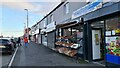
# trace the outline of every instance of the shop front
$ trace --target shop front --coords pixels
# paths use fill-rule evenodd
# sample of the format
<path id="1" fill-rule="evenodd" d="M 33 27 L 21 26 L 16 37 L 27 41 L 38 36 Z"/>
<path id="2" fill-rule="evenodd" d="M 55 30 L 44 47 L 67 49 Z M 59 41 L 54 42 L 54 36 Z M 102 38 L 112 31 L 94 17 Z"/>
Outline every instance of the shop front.
<path id="1" fill-rule="evenodd" d="M 90 42 L 86 42 L 91 44 L 87 45 L 87 46 L 91 47 L 88 50 L 88 52 L 91 53 L 87 56 L 92 58 L 87 59 L 90 61 L 96 61 L 104 65 L 108 65 L 104 63 L 109 63 L 107 64 L 111 63 L 115 65 L 120 65 L 120 35 L 119 37 L 120 33 L 120 16 L 118 15 L 112 15 L 112 16 L 107 18 L 103 18 L 101 17 L 96 20 L 92 21 L 89 21 L 88 25 L 89 24 L 87 27 L 90 29 L 88 30 L 87 30 L 89 35 L 88 35 L 90 39 L 86 40 Z M 88 54 L 87 52 L 86 54 Z"/>
<path id="2" fill-rule="evenodd" d="M 83 59 L 83 23 L 79 23 L 75 21 L 72 22 L 59 25 L 57 25 L 56 33 L 56 37 L 55 48 L 57 52 L 58 50 L 58 52 L 66 55 L 72 57 L 77 56 L 78 57 L 82 57 Z"/>
<path id="3" fill-rule="evenodd" d="M 86 11 L 90 9 L 91 9 L 91 12 L 86 13 L 82 12 L 79 10 L 75 11 L 73 14 L 73 19 L 77 17 L 78 19 L 82 17 L 83 19 L 84 17 L 84 29 L 83 33 L 84 35 L 83 37 L 84 41 L 83 45 L 84 43 L 83 51 L 84 49 L 84 59 L 89 61 L 93 61 L 96 62 L 96 61 L 104 65 L 107 65 L 112 64 L 116 66 L 116 65 L 120 66 L 120 41 L 119 37 L 120 29 L 120 11 L 118 6 L 120 5 L 120 2 L 115 2 L 117 3 L 114 3 L 108 6 L 104 7 L 102 7 L 93 11 L 92 12 L 92 8 L 94 8 L 97 6 L 93 6 L 88 9 L 87 7 L 81 8 L 82 9 L 86 10 Z M 91 2 L 90 4 L 92 4 Z"/>
<path id="4" fill-rule="evenodd" d="M 44 44 L 42 45 L 47 46 L 47 36 L 46 29 L 42 29 L 41 32 L 41 44 Z"/>
<path id="5" fill-rule="evenodd" d="M 55 22 L 51 22 L 53 23 L 48 24 L 46 29 L 47 37 L 47 47 L 50 47 L 48 48 L 53 49 L 55 47 L 54 42 L 55 44 L 55 40 L 56 34 L 55 33 L 56 27 Z"/>
<path id="6" fill-rule="evenodd" d="M 38 38 L 39 40 L 39 32 L 40 34 L 39 29 L 38 29 L 35 31 L 34 40 L 37 44 L 39 42 Z"/>
<path id="7" fill-rule="evenodd" d="M 106 53 L 106 58 L 107 62 L 114 63 L 115 64 L 119 64 L 120 66 L 120 16 L 118 17 L 106 20 L 106 38 L 105 36 L 106 44 L 106 50 L 107 48 Z"/>
<path id="8" fill-rule="evenodd" d="M 112 64 L 116 66 L 117 64 L 119 67 L 120 63 L 120 38 L 119 40 L 120 36 L 119 37 L 120 33 L 120 17 L 118 13 L 120 12 L 117 12 L 110 14 L 99 17 L 91 20 L 87 21 L 87 29 L 88 27 L 87 31 L 89 35 L 87 36 L 91 39 L 86 40 L 90 42 L 86 42 L 90 44 L 86 46 L 90 47 L 90 49 L 88 49 L 87 55 L 90 51 L 90 54 L 87 56 L 92 58 L 88 58 L 89 61 L 96 61 L 104 65 L 109 65 L 109 64 L 111 65 Z"/>

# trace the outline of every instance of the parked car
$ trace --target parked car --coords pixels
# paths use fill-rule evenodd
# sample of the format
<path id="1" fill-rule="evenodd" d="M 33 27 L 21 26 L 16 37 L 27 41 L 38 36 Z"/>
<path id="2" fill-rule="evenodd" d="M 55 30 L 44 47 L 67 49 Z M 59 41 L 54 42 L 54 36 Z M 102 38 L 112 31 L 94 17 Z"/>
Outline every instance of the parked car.
<path id="1" fill-rule="evenodd" d="M 17 38 L 13 38 L 13 39 L 16 44 L 18 39 Z"/>
<path id="2" fill-rule="evenodd" d="M 13 53 L 14 49 L 14 48 L 11 42 L 10 41 L 10 40 L 2 38 L 0 38 L 0 51 L 2 54 L 7 53 L 10 55 Z"/>
<path id="3" fill-rule="evenodd" d="M 17 48 L 17 44 L 18 38 L 13 38 L 13 40 L 16 45 Z"/>

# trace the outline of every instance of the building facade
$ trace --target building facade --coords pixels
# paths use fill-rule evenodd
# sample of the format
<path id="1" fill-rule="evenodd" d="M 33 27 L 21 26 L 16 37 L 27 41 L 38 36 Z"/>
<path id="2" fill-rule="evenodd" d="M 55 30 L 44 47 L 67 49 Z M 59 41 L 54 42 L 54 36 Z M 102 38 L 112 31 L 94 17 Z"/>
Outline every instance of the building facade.
<path id="1" fill-rule="evenodd" d="M 120 30 L 119 26 L 120 20 L 120 1 L 116 2 L 97 2 L 102 0 L 97 0 L 93 2 L 67 2 L 69 1 L 62 2 L 48 14 L 41 20 L 37 23 L 39 26 L 39 34 L 38 32 L 39 43 L 44 45 L 54 50 L 60 52 L 58 53 L 63 53 L 71 57 L 75 56 L 83 58 L 84 60 L 93 61 L 101 61 L 109 63 L 116 65 L 120 65 L 120 43 Z M 112 60 L 113 57 L 116 60 Z"/>

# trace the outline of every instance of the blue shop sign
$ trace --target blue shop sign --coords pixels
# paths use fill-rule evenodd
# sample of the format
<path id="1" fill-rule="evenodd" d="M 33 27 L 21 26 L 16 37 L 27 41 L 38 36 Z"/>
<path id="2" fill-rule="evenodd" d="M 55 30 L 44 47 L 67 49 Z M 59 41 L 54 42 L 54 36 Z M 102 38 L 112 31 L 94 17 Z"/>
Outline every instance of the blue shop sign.
<path id="1" fill-rule="evenodd" d="M 90 12 L 94 11 L 102 7 L 102 0 L 94 0 L 96 1 L 92 2 L 81 8 L 76 11 L 74 11 L 72 15 L 72 19 L 73 19 L 86 14 Z"/>

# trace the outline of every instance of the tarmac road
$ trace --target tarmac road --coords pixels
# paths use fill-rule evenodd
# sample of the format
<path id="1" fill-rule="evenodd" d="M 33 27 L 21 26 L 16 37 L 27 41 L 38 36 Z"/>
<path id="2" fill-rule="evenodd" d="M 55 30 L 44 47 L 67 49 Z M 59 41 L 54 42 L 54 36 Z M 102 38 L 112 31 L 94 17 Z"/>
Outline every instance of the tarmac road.
<path id="1" fill-rule="evenodd" d="M 7 66 L 9 63 L 12 56 L 12 55 L 5 54 L 3 55 L 0 54 L 0 59 L 1 63 L 0 61 L 0 67 L 3 66 Z"/>

